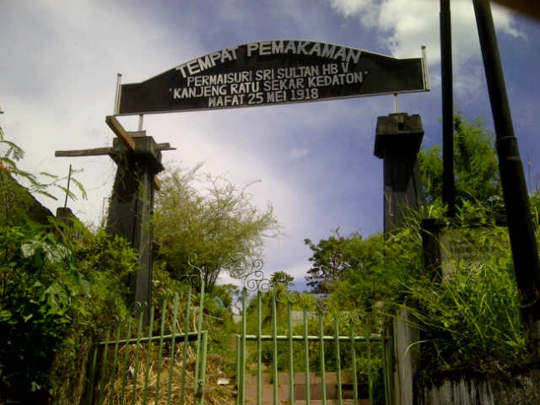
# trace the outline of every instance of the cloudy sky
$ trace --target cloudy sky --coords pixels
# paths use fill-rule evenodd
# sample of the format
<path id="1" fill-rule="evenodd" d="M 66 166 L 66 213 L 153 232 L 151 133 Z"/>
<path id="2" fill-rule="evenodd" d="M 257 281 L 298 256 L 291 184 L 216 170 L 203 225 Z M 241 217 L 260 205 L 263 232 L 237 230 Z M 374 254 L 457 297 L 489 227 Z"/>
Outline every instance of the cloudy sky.
<path id="1" fill-rule="evenodd" d="M 399 95 L 399 111 L 422 116 L 425 131 L 424 148 L 441 142 L 440 59 L 438 26 L 439 2 L 435 0 L 78 0 L 63 2 L 54 0 L 0 0 L 0 37 L 2 41 L 0 65 L 0 122 L 7 138 L 17 143 L 28 152 L 21 167 L 32 172 L 46 171 L 65 176 L 70 165 L 84 171 L 76 175 L 88 191 L 89 199 L 69 203 L 70 208 L 85 222 L 98 224 L 111 189 L 116 167 L 109 157 L 54 158 L 55 150 L 109 147 L 114 136 L 103 120 L 113 112 L 117 73 L 122 73 L 124 83 L 141 82 L 181 64 L 214 51 L 251 42 L 279 39 L 299 39 L 332 43 L 401 58 L 421 57 L 421 46 L 427 44 L 431 92 Z M 272 204 L 287 236 L 269 242 L 265 256 L 266 272 L 285 271 L 295 276 L 299 287 L 309 266 L 310 251 L 303 244 L 304 237 L 317 241 L 339 226 L 343 235 L 357 230 L 366 236 L 383 229 L 382 162 L 373 156 L 376 118 L 394 112 L 392 96 L 371 97 L 265 107 L 153 115 L 145 116 L 144 129 L 158 142 L 169 142 L 178 149 L 164 154 L 164 163 L 191 167 L 202 161 L 206 171 L 227 177 L 239 187 L 255 182 L 249 189 L 258 205 Z M 515 128 L 530 187 L 540 183 L 540 113 L 538 70 L 540 63 L 540 24 L 496 7 L 494 13 Z M 492 122 L 473 12 L 470 0 L 453 0 L 452 10 L 456 107 L 468 118 L 482 117 L 490 129 Z M 137 117 L 119 117 L 126 130 L 137 130 Z M 52 210 L 63 203 L 62 195 L 59 202 L 41 200 Z"/>

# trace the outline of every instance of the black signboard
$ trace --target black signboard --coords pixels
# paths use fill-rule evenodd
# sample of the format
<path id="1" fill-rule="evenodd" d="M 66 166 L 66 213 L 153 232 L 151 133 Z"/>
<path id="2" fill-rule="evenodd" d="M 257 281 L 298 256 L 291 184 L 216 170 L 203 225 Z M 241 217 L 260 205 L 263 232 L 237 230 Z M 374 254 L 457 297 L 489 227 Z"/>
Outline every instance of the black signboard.
<path id="1" fill-rule="evenodd" d="M 422 58 L 398 59 L 343 46 L 317 42 L 296 40 L 275 40 L 245 44 L 214 52 L 187 62 L 141 83 L 120 85 L 120 99 L 117 114 L 121 115 L 258 106 L 396 93 L 426 91 L 426 77 L 425 62 Z"/>

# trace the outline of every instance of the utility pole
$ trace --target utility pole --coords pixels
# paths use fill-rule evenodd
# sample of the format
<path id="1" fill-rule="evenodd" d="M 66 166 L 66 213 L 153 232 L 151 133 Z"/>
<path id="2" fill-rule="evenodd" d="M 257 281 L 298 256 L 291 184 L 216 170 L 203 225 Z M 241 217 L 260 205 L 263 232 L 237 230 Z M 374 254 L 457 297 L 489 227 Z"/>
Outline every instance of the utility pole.
<path id="1" fill-rule="evenodd" d="M 442 103 L 442 122 L 443 134 L 442 138 L 443 150 L 443 201 L 447 206 L 447 214 L 450 218 L 454 217 L 456 212 L 455 203 L 456 198 L 454 172 L 454 150 L 453 143 L 454 133 L 453 123 L 454 119 L 453 112 L 453 71 L 452 48 L 451 14 L 450 5 L 450 0 L 440 0 L 440 35 L 441 57 Z"/>
<path id="2" fill-rule="evenodd" d="M 521 312 L 529 343 L 535 357 L 540 355 L 540 264 L 523 167 L 519 152 L 518 143 L 514 133 L 513 125 L 506 90 L 504 78 L 490 4 L 488 0 L 473 0 L 474 8 L 492 111 L 496 136 L 496 144 L 504 199 L 517 285 L 521 296 Z"/>

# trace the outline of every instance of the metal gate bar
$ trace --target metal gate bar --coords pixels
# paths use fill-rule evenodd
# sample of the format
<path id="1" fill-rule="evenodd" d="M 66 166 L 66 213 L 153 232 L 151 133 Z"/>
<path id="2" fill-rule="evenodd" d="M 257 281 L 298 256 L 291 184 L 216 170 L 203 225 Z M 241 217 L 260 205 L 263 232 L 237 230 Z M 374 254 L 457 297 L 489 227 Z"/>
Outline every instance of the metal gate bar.
<path id="1" fill-rule="evenodd" d="M 240 332 L 236 337 L 237 365 L 237 384 L 238 388 L 237 405 L 270 404 L 276 405 L 285 400 L 291 404 L 296 402 L 295 384 L 298 376 L 294 353 L 298 348 L 297 344 L 301 344 L 304 355 L 304 363 L 303 368 L 305 384 L 305 405 L 311 405 L 312 398 L 311 391 L 313 371 L 318 373 L 317 381 L 322 381 L 320 386 L 322 405 L 327 405 L 329 400 L 334 404 L 343 405 L 345 401 L 343 391 L 344 371 L 341 359 L 343 352 L 342 344 L 346 342 L 351 361 L 347 370 L 347 384 L 352 385 L 352 403 L 356 405 L 360 404 L 358 371 L 358 344 L 361 343 L 367 347 L 363 352 L 367 363 L 367 391 L 370 405 L 374 405 L 374 380 L 375 370 L 372 364 L 374 345 L 378 346 L 378 358 L 383 360 L 382 380 L 384 401 L 386 405 L 391 404 L 391 382 L 392 364 L 391 341 L 383 334 L 372 334 L 370 328 L 363 329 L 363 335 L 357 335 L 351 322 L 347 335 L 342 334 L 338 316 L 333 317 L 333 335 L 324 333 L 329 323 L 324 321 L 323 311 L 309 312 L 307 306 L 302 307 L 302 318 L 300 323 L 293 319 L 293 307 L 295 303 L 287 296 L 286 314 L 281 313 L 278 323 L 279 294 L 275 291 L 264 292 L 258 291 L 251 301 L 256 304 L 256 326 L 251 325 L 251 330 L 255 329 L 255 333 L 247 333 L 248 304 L 245 290 L 242 300 L 242 320 Z M 273 386 L 270 392 L 266 391 L 268 396 L 272 395 L 272 401 L 268 402 L 269 398 L 263 399 L 263 364 L 262 351 L 264 342 L 270 343 L 271 351 L 271 362 L 269 370 Z M 325 346 L 332 343 L 334 347 L 333 351 L 336 361 L 332 375 L 336 382 L 335 397 L 330 398 L 327 389 L 327 370 Z M 248 365 L 255 367 L 256 388 L 255 395 L 252 389 L 249 399 L 246 392 L 248 373 Z M 319 364 L 316 371 L 310 363 L 310 359 L 314 354 L 310 349 L 310 345 L 318 341 L 318 354 Z M 266 299 L 270 296 L 270 314 L 263 318 L 263 294 L 267 294 Z M 285 362 L 288 374 L 278 371 L 284 359 L 280 347 L 285 348 L 288 356 Z M 317 334 L 308 334 L 310 319 L 316 322 Z M 301 328 L 304 334 L 295 334 L 294 321 Z M 269 333 L 263 334 L 263 322 L 266 322 Z M 280 384 L 288 385 L 288 391 L 280 390 Z M 247 342 L 254 342 L 255 348 L 250 350 Z M 285 320 L 287 325 L 279 324 Z M 254 357 L 248 358 L 250 352 Z M 285 333 L 279 333 L 280 328 Z M 271 324 L 267 325 L 270 318 Z"/>
<path id="2" fill-rule="evenodd" d="M 173 300 L 172 323 L 172 333 L 165 335 L 165 320 L 168 316 L 167 302 L 163 302 L 160 335 L 152 336 L 152 328 L 145 332 L 143 328 L 143 310 L 137 320 L 129 319 L 124 327 L 120 324 L 114 333 L 115 339 L 110 341 L 111 332 L 107 332 L 105 341 L 94 344 L 88 375 L 88 388 L 84 403 L 88 405 L 120 404 L 145 405 L 149 403 L 149 384 L 152 359 L 157 357 L 155 384 L 152 388 L 156 405 L 159 401 L 161 388 L 166 389 L 166 404 L 178 403 L 184 404 L 187 385 L 186 381 L 189 345 L 195 345 L 195 367 L 193 387 L 194 404 L 200 405 L 204 404 L 204 392 L 206 368 L 206 354 L 208 338 L 208 332 L 202 330 L 202 309 L 198 315 L 198 331 L 178 334 L 177 329 L 179 310 L 179 298 L 177 294 Z M 175 366 L 180 369 L 181 375 L 179 402 L 173 400 L 173 385 Z M 186 314 L 186 331 L 190 324 L 191 290 L 188 295 Z M 181 360 L 177 365 L 175 359 L 178 348 L 178 342 L 182 344 Z M 161 387 L 162 372 L 167 374 L 166 387 Z M 150 326 L 154 323 L 155 313 L 153 307 L 150 312 Z M 120 385 L 119 393 L 113 396 L 113 387 Z M 169 352 L 168 359 L 163 355 L 166 344 Z M 135 336 L 133 336 L 133 323 L 137 322 Z M 138 377 L 141 372 L 143 366 L 145 374 L 141 374 L 142 382 Z M 122 340 L 122 328 L 125 332 Z M 147 353 L 142 352 L 146 347 Z M 201 305 L 205 302 L 201 299 Z"/>

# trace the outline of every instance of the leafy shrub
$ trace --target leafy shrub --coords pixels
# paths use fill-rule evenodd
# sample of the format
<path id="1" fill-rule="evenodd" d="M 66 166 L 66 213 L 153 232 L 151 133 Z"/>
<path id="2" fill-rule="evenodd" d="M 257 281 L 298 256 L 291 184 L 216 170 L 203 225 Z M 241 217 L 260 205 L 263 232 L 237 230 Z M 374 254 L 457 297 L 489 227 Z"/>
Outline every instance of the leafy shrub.
<path id="1" fill-rule="evenodd" d="M 56 232 L 44 232 L 36 228 L 0 227 L 0 328 L 3 332 L 0 336 L 0 401 L 17 400 L 27 403 L 35 402 L 40 395 L 50 394 L 68 378 L 80 374 L 80 370 L 72 369 L 66 364 L 62 365 L 63 375 L 61 380 L 51 382 L 51 373 L 57 357 L 74 359 L 82 354 L 78 352 L 83 342 L 74 339 L 92 339 L 102 333 L 115 319 L 129 313 L 125 303 L 125 277 L 137 264 L 137 256 L 123 241 L 109 237 L 99 231 L 97 235 L 87 234 L 79 239 L 73 238 L 73 232 L 56 222 L 53 228 Z"/>

